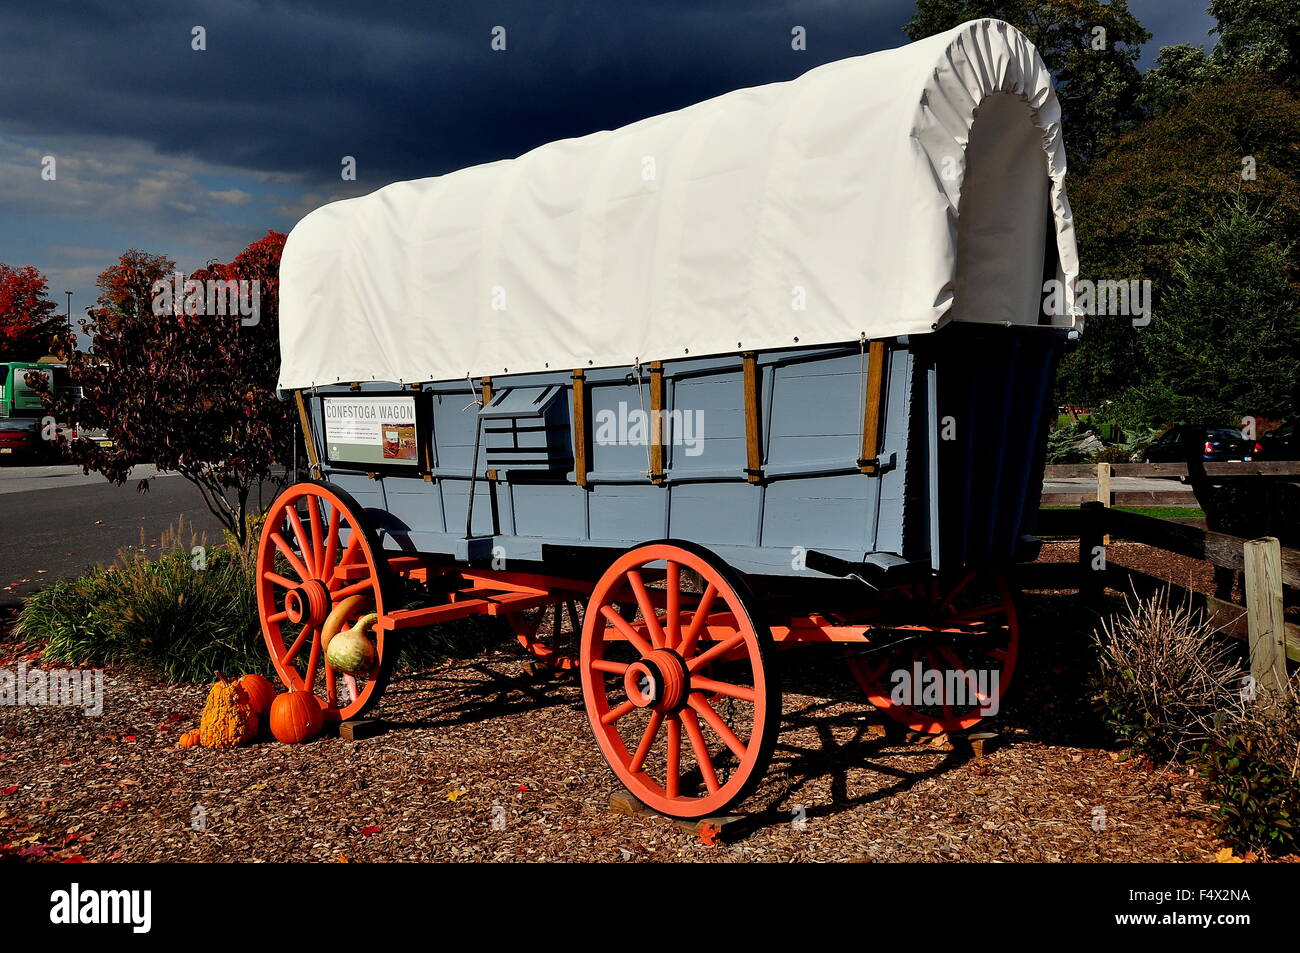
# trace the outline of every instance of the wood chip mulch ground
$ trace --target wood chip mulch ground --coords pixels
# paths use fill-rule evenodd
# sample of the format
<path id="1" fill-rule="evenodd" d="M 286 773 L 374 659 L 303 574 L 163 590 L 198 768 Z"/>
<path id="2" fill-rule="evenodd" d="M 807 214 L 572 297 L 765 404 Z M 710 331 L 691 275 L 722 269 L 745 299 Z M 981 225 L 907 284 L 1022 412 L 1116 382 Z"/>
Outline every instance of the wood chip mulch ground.
<path id="1" fill-rule="evenodd" d="M 774 764 L 760 790 L 744 806 L 753 828 L 737 840 L 712 844 L 661 819 L 622 816 L 607 809 L 619 787 L 593 743 L 577 684 L 565 677 L 537 680 L 524 674 L 518 655 L 507 651 L 396 677 L 375 714 L 389 725 L 386 734 L 359 742 L 327 737 L 296 747 L 265 741 L 230 751 L 177 748 L 178 734 L 196 725 L 206 688 L 163 684 L 145 673 L 107 671 L 106 705 L 100 718 L 60 708 L 0 708 L 0 859 L 112 861 L 543 861 L 1212 861 L 1223 845 L 1215 836 L 1199 780 L 1186 768 L 1160 769 L 1107 748 L 1090 715 L 1078 651 L 1084 637 L 1073 598 L 1038 594 L 1028 598 L 1022 689 L 998 718 L 999 744 L 980 758 L 968 749 L 905 742 L 885 733 L 870 706 L 858 699 L 838 654 L 815 647 L 784 653 L 785 719 Z M 5 665 L 30 648 L 7 645 Z"/>

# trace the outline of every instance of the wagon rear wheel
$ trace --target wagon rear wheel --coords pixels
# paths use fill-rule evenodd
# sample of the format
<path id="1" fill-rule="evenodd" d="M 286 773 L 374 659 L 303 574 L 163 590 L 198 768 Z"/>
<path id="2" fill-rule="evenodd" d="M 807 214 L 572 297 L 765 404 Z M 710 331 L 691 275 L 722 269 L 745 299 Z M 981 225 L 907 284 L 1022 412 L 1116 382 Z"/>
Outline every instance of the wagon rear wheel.
<path id="1" fill-rule="evenodd" d="M 992 570 L 969 570 L 949 579 L 916 584 L 887 592 L 869 645 L 849 649 L 848 662 L 853 676 L 874 707 L 911 730 L 934 734 L 967 730 L 997 712 L 1011 682 L 1019 655 L 1020 633 L 1015 601 L 1002 573 Z"/>
<path id="2" fill-rule="evenodd" d="M 387 683 L 393 652 L 383 631 L 373 626 L 367 634 L 375 648 L 375 664 L 367 673 L 349 674 L 335 671 L 324 658 L 324 640 L 371 612 L 384 616 L 387 569 L 377 542 L 362 518 L 360 507 L 347 493 L 325 484 L 301 482 L 286 489 L 272 504 L 261 532 L 257 558 L 257 595 L 262 631 L 273 665 L 287 689 L 313 691 L 328 720 L 344 720 L 358 716 L 375 704 Z"/>
<path id="3" fill-rule="evenodd" d="M 770 762 L 781 714 L 779 689 L 768 663 L 772 639 L 742 579 L 705 550 L 687 543 L 662 542 L 642 545 L 621 556 L 601 577 L 588 604 L 582 632 L 580 666 L 584 699 L 589 721 L 605 758 L 621 782 L 643 803 L 668 816 L 691 819 L 724 813 L 750 794 Z"/>

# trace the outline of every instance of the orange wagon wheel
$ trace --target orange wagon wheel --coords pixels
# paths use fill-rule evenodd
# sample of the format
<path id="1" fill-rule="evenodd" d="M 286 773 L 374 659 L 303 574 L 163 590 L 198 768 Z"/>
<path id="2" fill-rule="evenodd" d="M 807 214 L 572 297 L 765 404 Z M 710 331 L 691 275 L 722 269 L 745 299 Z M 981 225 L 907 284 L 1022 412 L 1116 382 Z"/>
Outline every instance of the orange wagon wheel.
<path id="1" fill-rule="evenodd" d="M 953 578 L 908 586 L 888 592 L 879 622 L 889 629 L 886 639 L 897 641 L 883 651 L 849 649 L 848 662 L 852 675 L 873 706 L 911 730 L 934 734 L 967 730 L 997 712 L 1008 689 L 1017 664 L 1021 631 L 1014 599 L 1002 573 L 992 570 L 968 570 Z"/>
<path id="2" fill-rule="evenodd" d="M 620 557 L 601 577 L 587 606 L 581 642 L 580 668 L 586 712 L 602 752 L 619 780 L 642 802 L 665 815 L 695 819 L 725 812 L 751 794 L 771 759 L 781 715 L 779 688 L 768 664 L 772 639 L 742 578 L 701 547 L 681 542 L 658 542 L 639 546 Z M 699 580 L 693 591 L 683 584 L 689 573 Z"/>
<path id="3" fill-rule="evenodd" d="M 369 612 L 384 614 L 387 567 L 377 541 L 363 520 L 359 505 L 344 491 L 323 483 L 298 483 L 286 489 L 270 507 L 260 538 L 257 561 L 257 595 L 262 632 L 274 666 L 287 689 L 313 691 L 328 720 L 346 720 L 361 715 L 376 703 L 387 682 L 394 653 L 383 631 L 373 626 L 367 634 L 375 648 L 375 664 L 369 672 L 352 674 L 335 671 L 324 658 L 324 640 Z"/>

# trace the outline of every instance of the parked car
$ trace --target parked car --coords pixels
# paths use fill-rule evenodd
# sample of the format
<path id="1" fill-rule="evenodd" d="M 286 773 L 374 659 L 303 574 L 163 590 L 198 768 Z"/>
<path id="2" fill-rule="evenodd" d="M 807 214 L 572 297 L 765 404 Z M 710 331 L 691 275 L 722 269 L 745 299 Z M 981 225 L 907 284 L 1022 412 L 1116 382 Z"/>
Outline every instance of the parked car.
<path id="1" fill-rule="evenodd" d="M 1162 463 L 1185 463 L 1188 459 L 1185 440 L 1191 440 L 1201 449 L 1201 459 L 1206 462 L 1218 462 L 1248 460 L 1254 457 L 1257 445 L 1246 438 L 1239 429 L 1209 425 L 1179 425 L 1172 428 L 1146 448 L 1145 462 Z"/>
<path id="2" fill-rule="evenodd" d="M 1300 443 L 1297 439 L 1297 431 L 1295 421 L 1290 421 L 1271 431 L 1261 434 L 1257 443 L 1258 451 L 1257 458 L 1264 460 L 1300 460 Z"/>
<path id="3" fill-rule="evenodd" d="M 0 458 L 9 459 L 18 458 L 29 459 L 38 455 L 42 449 L 39 431 L 40 419 L 26 417 L 0 418 Z"/>

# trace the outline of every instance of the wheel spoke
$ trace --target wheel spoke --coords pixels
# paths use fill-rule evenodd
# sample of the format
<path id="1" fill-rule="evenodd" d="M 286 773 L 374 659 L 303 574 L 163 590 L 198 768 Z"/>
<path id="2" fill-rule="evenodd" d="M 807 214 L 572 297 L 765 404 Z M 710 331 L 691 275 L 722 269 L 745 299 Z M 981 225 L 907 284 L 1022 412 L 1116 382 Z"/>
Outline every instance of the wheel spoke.
<path id="1" fill-rule="evenodd" d="M 636 707 L 632 701 L 628 700 L 610 710 L 602 716 L 601 722 L 606 725 L 612 725 L 635 709 Z"/>
<path id="2" fill-rule="evenodd" d="M 626 663 L 622 663 L 611 660 L 601 659 L 594 659 L 591 663 L 591 668 L 596 671 L 608 674 L 617 675 L 624 675 L 630 666 Z"/>
<path id="3" fill-rule="evenodd" d="M 683 657 L 688 657 L 693 653 L 695 645 L 706 623 L 714 602 L 718 594 L 718 589 L 710 582 L 706 588 L 696 608 L 686 633 L 682 639 L 677 650 Z"/>
<path id="4" fill-rule="evenodd" d="M 286 512 L 301 554 L 301 558 L 311 572 L 310 578 L 316 574 L 316 565 L 313 553 L 297 510 L 295 506 L 290 506 Z"/>
<path id="5" fill-rule="evenodd" d="M 713 793 L 719 790 L 721 786 L 718 781 L 715 768 L 709 754 L 705 740 L 694 712 L 689 710 L 684 710 L 679 714 L 695 755 L 696 761 L 709 793 Z"/>
<path id="6" fill-rule="evenodd" d="M 665 790 L 668 798 L 677 798 L 680 793 L 680 761 L 681 739 L 681 721 L 679 716 L 675 713 L 668 716 Z"/>
<path id="7" fill-rule="evenodd" d="M 310 626 L 304 626 L 295 640 L 280 658 L 280 660 L 283 664 L 287 665 L 295 659 L 310 632 Z"/>
<path id="8" fill-rule="evenodd" d="M 665 636 L 658 619 L 655 607 L 652 603 L 639 569 L 632 569 L 627 572 L 626 576 L 630 583 L 636 600 L 641 610 L 645 624 L 654 648 L 665 647 Z"/>
<path id="9" fill-rule="evenodd" d="M 600 606 L 600 613 L 606 620 L 622 633 L 629 643 L 633 645 L 643 657 L 650 654 L 653 650 L 653 646 L 646 642 L 618 612 L 610 605 Z"/>
<path id="10" fill-rule="evenodd" d="M 668 627 L 666 633 L 666 647 L 671 648 L 675 647 L 681 641 L 680 614 L 681 593 L 680 588 L 680 564 L 668 560 L 665 585 L 667 599 L 666 610 Z"/>
<path id="11" fill-rule="evenodd" d="M 688 661 L 688 669 L 693 672 L 706 665 L 712 661 L 745 644 L 745 639 L 743 635 L 737 635 L 716 644 L 711 648 Z"/>
<path id="12" fill-rule="evenodd" d="M 268 571 L 263 573 L 263 578 L 284 589 L 296 589 L 301 584 L 274 572 Z"/>
<path id="13" fill-rule="evenodd" d="M 309 500 L 309 517 L 311 528 L 313 564 L 319 576 L 324 577 L 324 544 L 322 524 L 318 497 Z"/>
<path id="14" fill-rule="evenodd" d="M 362 537 L 361 533 L 354 529 L 350 529 L 349 540 L 337 562 L 335 570 L 350 564 L 352 558 L 359 550 Z M 345 581 L 333 576 L 325 581 L 331 588 Z"/>
<path id="15" fill-rule="evenodd" d="M 653 711 L 636 752 L 632 760 L 629 764 L 629 771 L 636 774 L 643 769 L 644 763 L 664 718 L 663 712 Z"/>
<path id="16" fill-rule="evenodd" d="M 727 746 L 738 759 L 743 759 L 747 751 L 746 747 L 709 704 L 706 700 L 696 694 L 689 699 L 689 706 L 702 718 Z"/>
<path id="17" fill-rule="evenodd" d="M 331 507 L 326 533 L 326 548 L 320 577 L 327 583 L 332 579 L 338 553 L 340 512 L 337 507 Z"/>
<path id="18" fill-rule="evenodd" d="M 954 601 L 967 587 L 975 578 L 976 572 L 972 571 L 966 574 L 942 601 L 941 608 L 950 608 Z"/>
<path id="19" fill-rule="evenodd" d="M 274 532 L 269 536 L 276 547 L 289 563 L 291 567 L 299 576 L 302 582 L 307 582 L 313 577 L 307 567 L 285 540 L 279 532 Z"/>
<path id="20" fill-rule="evenodd" d="M 751 702 L 757 702 L 757 694 L 755 690 L 750 688 L 706 678 L 692 676 L 691 681 L 692 690 L 708 692 Z"/>
<path id="21" fill-rule="evenodd" d="M 332 593 L 332 597 L 336 602 L 350 596 L 362 593 L 371 587 L 374 581 L 373 578 L 368 578 L 340 589 Z"/>
<path id="22" fill-rule="evenodd" d="M 953 668 L 964 673 L 968 671 L 968 666 L 949 646 L 943 645 L 938 647 L 938 652 L 950 665 Z"/>
<path id="23" fill-rule="evenodd" d="M 310 626 L 312 644 L 308 664 L 307 673 L 304 680 L 308 691 L 314 692 L 315 677 L 320 659 L 321 653 L 320 627 Z"/>

